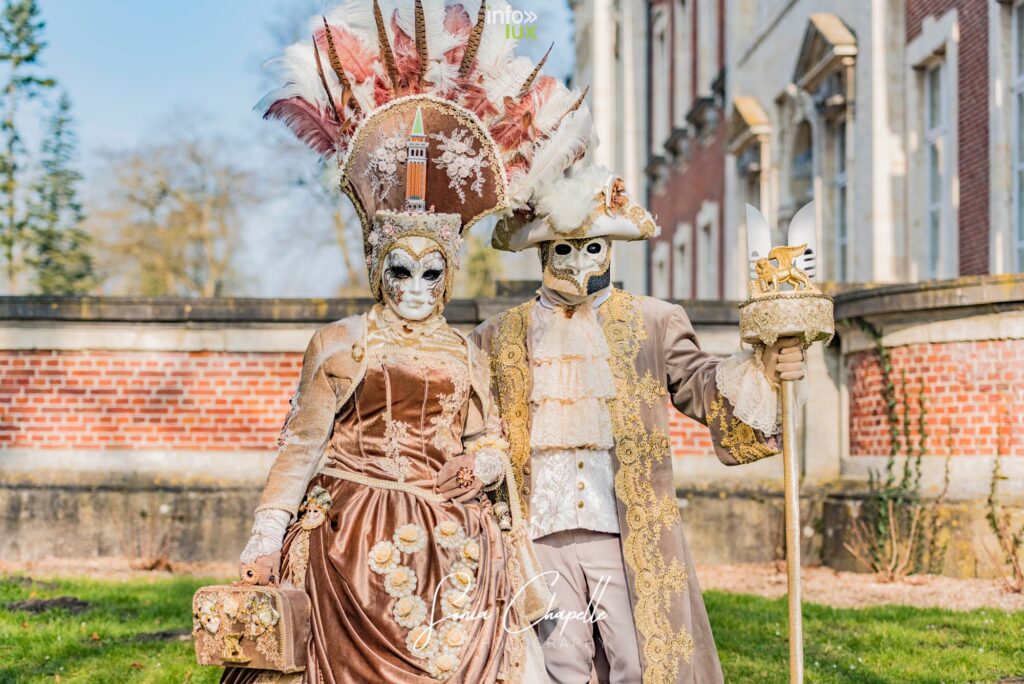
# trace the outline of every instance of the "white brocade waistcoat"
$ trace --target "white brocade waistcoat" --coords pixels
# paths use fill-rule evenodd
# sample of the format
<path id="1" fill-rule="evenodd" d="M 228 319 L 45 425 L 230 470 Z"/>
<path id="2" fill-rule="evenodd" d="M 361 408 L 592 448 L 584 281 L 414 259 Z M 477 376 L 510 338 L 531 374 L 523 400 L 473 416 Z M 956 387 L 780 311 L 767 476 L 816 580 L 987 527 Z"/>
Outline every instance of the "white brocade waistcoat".
<path id="1" fill-rule="evenodd" d="M 570 320 L 563 308 L 553 305 L 542 295 L 539 306 L 532 307 L 530 326 L 531 366 L 533 384 L 531 399 L 531 460 L 533 489 L 530 501 L 530 534 L 533 539 L 564 530 L 581 529 L 611 533 L 619 533 L 611 450 L 614 444 L 607 400 L 614 396 L 614 382 L 608 364 L 609 353 L 602 329 L 593 310 L 603 302 L 604 297 L 598 297 L 587 311 L 577 311 Z"/>

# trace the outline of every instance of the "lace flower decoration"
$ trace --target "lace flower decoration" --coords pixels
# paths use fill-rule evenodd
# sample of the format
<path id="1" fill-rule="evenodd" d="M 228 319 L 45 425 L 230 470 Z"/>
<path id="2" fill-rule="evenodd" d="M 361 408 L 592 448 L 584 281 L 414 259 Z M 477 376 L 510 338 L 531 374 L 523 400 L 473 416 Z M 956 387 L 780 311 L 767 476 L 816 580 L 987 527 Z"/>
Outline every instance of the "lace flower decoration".
<path id="1" fill-rule="evenodd" d="M 477 566 L 480 556 L 480 545 L 475 539 L 466 539 L 461 549 L 461 561 L 474 568 Z"/>
<path id="2" fill-rule="evenodd" d="M 396 621 L 400 626 L 411 629 L 421 624 L 425 618 L 427 613 L 427 605 L 420 596 L 410 595 L 399 598 L 393 609 L 393 614 Z"/>
<path id="3" fill-rule="evenodd" d="M 410 653 L 417 657 L 424 658 L 429 658 L 436 654 L 438 650 L 439 639 L 433 628 L 428 625 L 421 624 L 412 628 L 406 639 L 406 646 Z"/>
<path id="4" fill-rule="evenodd" d="M 404 123 L 399 122 L 398 129 L 388 135 L 382 131 L 378 132 L 378 143 L 370 155 L 367 165 L 362 174 L 370 183 L 374 195 L 380 200 L 386 199 L 393 188 L 398 182 L 398 168 L 405 165 L 407 153 L 407 136 Z"/>
<path id="5" fill-rule="evenodd" d="M 475 586 L 476 578 L 474 568 L 465 562 L 460 561 L 453 564 L 447 578 L 454 588 L 469 593 Z"/>
<path id="6" fill-rule="evenodd" d="M 443 650 L 428 661 L 428 670 L 433 677 L 439 680 L 445 680 L 453 675 L 459 664 L 459 659 L 453 654 Z"/>
<path id="7" fill-rule="evenodd" d="M 394 545 L 402 552 L 407 553 L 414 553 L 424 548 L 427 541 L 427 535 L 425 530 L 418 525 L 409 523 L 401 526 L 397 528 L 393 536 Z"/>
<path id="8" fill-rule="evenodd" d="M 448 589 L 442 595 L 442 614 L 447 617 L 464 614 L 467 611 L 471 603 L 471 599 L 467 592 L 459 589 Z"/>
<path id="9" fill-rule="evenodd" d="M 417 578 L 415 572 L 407 566 L 399 566 L 385 575 L 384 584 L 385 590 L 390 596 L 398 598 L 410 595 L 416 589 L 417 583 Z"/>
<path id="10" fill-rule="evenodd" d="M 438 148 L 442 154 L 432 160 L 438 168 L 446 171 L 449 181 L 449 188 L 455 190 L 461 202 L 465 204 L 466 198 L 464 186 L 472 178 L 470 189 L 480 198 L 483 194 L 485 157 L 472 147 L 472 135 L 466 128 L 452 129 L 450 137 L 441 132 L 431 133 L 429 137 L 439 142 Z"/>
<path id="11" fill-rule="evenodd" d="M 385 540 L 377 543 L 372 547 L 368 555 L 368 560 L 370 568 L 375 572 L 379 574 L 385 574 L 390 572 L 397 568 L 400 560 L 400 555 L 394 545 L 389 541 Z"/>
<path id="12" fill-rule="evenodd" d="M 273 605 L 272 600 L 267 594 L 255 593 L 249 596 L 244 611 L 246 617 L 245 626 L 246 634 L 251 637 L 258 637 L 277 624 L 280 618 L 280 614 Z"/>
<path id="13" fill-rule="evenodd" d="M 448 520 L 440 522 L 434 529 L 434 534 L 437 544 L 444 548 L 455 549 L 462 546 L 466 536 L 463 527 L 453 521 Z"/>
<path id="14" fill-rule="evenodd" d="M 468 633 L 464 623 L 457 621 L 450 621 L 443 624 L 440 628 L 438 634 L 439 649 L 443 652 L 446 651 L 454 655 L 458 654 L 468 642 Z"/>

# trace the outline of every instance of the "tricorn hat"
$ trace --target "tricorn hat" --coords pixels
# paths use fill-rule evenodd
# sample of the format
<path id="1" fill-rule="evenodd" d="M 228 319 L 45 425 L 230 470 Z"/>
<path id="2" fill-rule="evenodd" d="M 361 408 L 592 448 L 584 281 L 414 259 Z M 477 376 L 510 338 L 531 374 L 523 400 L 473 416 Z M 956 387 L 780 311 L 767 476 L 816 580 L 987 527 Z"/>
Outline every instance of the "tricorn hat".
<path id="1" fill-rule="evenodd" d="M 658 236 L 660 230 L 651 214 L 626 193 L 624 181 L 604 167 L 583 163 L 569 175 L 565 175 L 544 187 L 535 189 L 530 211 L 521 211 L 498 221 L 492 236 L 492 245 L 499 250 L 517 252 L 545 241 L 571 239 L 603 237 L 614 240 L 643 240 Z"/>

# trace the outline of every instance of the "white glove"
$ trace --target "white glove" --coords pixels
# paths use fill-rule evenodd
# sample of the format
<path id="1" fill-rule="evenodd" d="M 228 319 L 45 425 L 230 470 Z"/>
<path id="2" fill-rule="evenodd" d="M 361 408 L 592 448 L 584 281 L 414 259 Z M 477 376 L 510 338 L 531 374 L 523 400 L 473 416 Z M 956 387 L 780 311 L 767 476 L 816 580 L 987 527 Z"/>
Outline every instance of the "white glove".
<path id="1" fill-rule="evenodd" d="M 252 562 L 260 557 L 268 555 L 282 548 L 284 536 L 292 516 L 286 511 L 275 509 L 266 509 L 256 513 L 251 531 L 251 536 L 240 557 L 240 562 L 244 565 Z"/>

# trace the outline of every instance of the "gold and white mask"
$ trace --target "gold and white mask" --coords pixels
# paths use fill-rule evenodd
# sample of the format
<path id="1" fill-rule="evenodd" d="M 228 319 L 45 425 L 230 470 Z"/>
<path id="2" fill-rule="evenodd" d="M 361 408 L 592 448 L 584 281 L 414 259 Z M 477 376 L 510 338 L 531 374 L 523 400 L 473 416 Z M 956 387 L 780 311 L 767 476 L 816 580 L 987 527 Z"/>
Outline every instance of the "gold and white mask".
<path id="1" fill-rule="evenodd" d="M 385 303 L 401 318 L 412 321 L 424 320 L 443 307 L 449 274 L 448 264 L 441 248 L 430 238 L 416 236 L 400 239 L 386 254 L 381 275 L 381 292 Z"/>
<path id="2" fill-rule="evenodd" d="M 603 237 L 577 239 L 564 239 L 545 241 L 540 244 L 540 253 L 543 270 L 542 282 L 545 287 L 560 293 L 576 296 L 589 296 L 609 286 L 611 282 L 611 241 Z"/>

